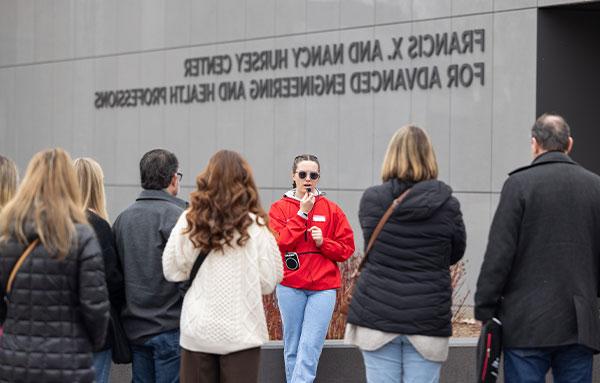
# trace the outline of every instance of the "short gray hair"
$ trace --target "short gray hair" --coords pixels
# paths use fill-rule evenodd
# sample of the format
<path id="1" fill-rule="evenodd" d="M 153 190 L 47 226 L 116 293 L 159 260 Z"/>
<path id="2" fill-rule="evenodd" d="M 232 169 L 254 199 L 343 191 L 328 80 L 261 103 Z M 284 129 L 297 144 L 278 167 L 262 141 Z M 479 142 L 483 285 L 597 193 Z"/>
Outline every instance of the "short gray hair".
<path id="1" fill-rule="evenodd" d="M 531 130 L 532 136 L 543 149 L 549 151 L 567 151 L 569 146 L 569 139 L 571 136 L 569 126 L 562 116 L 557 114 L 544 113 L 536 121 Z"/>

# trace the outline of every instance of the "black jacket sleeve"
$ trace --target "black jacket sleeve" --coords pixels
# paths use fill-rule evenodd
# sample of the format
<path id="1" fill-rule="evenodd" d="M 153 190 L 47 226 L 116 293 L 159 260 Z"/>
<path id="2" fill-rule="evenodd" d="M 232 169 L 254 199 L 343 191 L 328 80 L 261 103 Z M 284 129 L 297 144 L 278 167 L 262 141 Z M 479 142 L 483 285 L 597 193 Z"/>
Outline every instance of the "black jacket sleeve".
<path id="1" fill-rule="evenodd" d="M 454 211 L 455 209 L 454 224 L 454 230 L 452 238 L 452 249 L 450 259 L 450 264 L 453 265 L 457 263 L 464 255 L 466 248 L 466 232 L 464 223 L 462 215 L 460 208 L 460 204 L 456 198 L 452 197 L 451 202 Z"/>
<path id="2" fill-rule="evenodd" d="M 514 178 L 509 178 L 505 183 L 501 192 L 499 205 L 494 216 L 490 230 L 487 247 L 480 273 L 478 278 L 475 296 L 475 318 L 484 322 L 494 317 L 498 309 L 503 290 L 510 273 L 512 264 L 518 248 L 520 226 L 524 209 L 524 200 L 518 184 Z"/>
<path id="3" fill-rule="evenodd" d="M 79 262 L 78 266 L 79 282 L 78 292 L 79 297 L 79 301 L 83 322 L 95 351 L 104 345 L 106 336 L 109 319 L 109 310 L 110 304 L 105 280 L 104 265 L 99 244 L 89 228 L 89 231 L 85 230 L 80 237 Z"/>
<path id="4" fill-rule="evenodd" d="M 97 216 L 97 222 L 92 223 L 97 236 L 101 249 L 105 267 L 105 275 L 111 304 L 119 310 L 124 301 L 124 288 L 122 268 L 118 259 L 116 249 L 115 242 L 109 223 Z"/>

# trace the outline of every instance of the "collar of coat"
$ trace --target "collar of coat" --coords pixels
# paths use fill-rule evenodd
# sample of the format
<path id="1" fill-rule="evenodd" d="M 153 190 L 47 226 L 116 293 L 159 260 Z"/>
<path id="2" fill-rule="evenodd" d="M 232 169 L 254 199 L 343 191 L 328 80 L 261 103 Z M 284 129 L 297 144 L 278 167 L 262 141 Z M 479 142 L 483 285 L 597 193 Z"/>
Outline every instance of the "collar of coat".
<path id="1" fill-rule="evenodd" d="M 185 209 L 189 206 L 187 202 L 170 194 L 163 190 L 144 189 L 139 195 L 136 201 L 145 200 L 161 200 L 169 202 L 174 204 L 178 206 L 183 209 Z"/>
<path id="2" fill-rule="evenodd" d="M 579 165 L 569 157 L 566 153 L 559 151 L 548 151 L 537 156 L 530 165 L 524 166 L 516 169 L 509 173 L 509 176 L 519 172 L 533 167 L 555 163 L 565 163 L 573 165 Z"/>

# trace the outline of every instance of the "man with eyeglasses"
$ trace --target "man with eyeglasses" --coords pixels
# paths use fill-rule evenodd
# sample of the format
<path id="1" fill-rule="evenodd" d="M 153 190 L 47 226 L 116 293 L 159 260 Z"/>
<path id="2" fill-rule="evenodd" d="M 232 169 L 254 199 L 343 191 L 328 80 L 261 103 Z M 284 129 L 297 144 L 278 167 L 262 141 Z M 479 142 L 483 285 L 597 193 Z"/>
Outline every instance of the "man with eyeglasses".
<path id="1" fill-rule="evenodd" d="M 173 228 L 188 203 L 176 197 L 179 191 L 182 177 L 177 158 L 173 153 L 162 149 L 155 149 L 144 154 L 140 162 L 141 184 L 143 189 L 135 202 L 119 215 L 114 223 L 113 230 L 124 277 L 126 302 L 121 314 L 124 329 L 131 344 L 133 357 L 132 366 L 133 382 L 179 382 L 180 351 L 179 344 L 179 321 L 182 304 L 182 298 L 178 284 L 165 281 L 162 268 L 162 252 Z"/>

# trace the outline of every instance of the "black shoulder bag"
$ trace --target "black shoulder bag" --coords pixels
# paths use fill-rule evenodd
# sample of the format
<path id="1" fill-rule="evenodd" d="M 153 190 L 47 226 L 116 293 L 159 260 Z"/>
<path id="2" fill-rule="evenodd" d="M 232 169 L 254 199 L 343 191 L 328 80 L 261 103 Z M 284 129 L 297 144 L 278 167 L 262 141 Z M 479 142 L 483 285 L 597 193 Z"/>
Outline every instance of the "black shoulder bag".
<path id="1" fill-rule="evenodd" d="M 185 295 L 191 286 L 198 272 L 200 267 L 206 258 L 209 252 L 210 251 L 201 251 L 197 257 L 193 265 L 190 275 L 189 279 L 186 281 L 181 283 L 181 288 L 183 292 L 184 296 Z"/>

